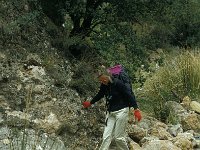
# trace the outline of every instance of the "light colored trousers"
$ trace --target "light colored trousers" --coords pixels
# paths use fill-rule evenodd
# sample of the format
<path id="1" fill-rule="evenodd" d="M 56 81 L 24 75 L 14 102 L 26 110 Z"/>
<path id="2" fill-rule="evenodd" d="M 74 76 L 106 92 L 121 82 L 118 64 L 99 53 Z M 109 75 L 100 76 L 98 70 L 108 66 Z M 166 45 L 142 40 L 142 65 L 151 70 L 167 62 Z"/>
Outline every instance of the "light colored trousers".
<path id="1" fill-rule="evenodd" d="M 128 120 L 128 118 L 129 108 L 125 108 L 117 111 L 111 112 L 110 112 L 107 117 L 107 125 L 105 127 L 103 135 L 103 141 L 101 145 L 99 150 L 109 150 L 109 147 L 111 143 L 112 139 L 115 140 L 117 148 L 117 150 L 129 150 L 126 140 L 126 131 L 125 131 Z"/>

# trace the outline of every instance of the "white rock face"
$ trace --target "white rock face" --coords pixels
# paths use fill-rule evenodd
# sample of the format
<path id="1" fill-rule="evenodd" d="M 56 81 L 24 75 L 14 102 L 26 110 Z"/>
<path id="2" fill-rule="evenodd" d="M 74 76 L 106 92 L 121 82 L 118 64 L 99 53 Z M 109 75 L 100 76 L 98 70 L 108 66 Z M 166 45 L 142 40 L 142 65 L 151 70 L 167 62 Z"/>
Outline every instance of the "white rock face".
<path id="1" fill-rule="evenodd" d="M 17 129 L 11 129 L 7 127 L 3 127 L 1 128 L 0 129 L 0 149 L 3 150 L 20 149 L 23 147 L 27 150 L 35 150 L 33 149 L 40 150 L 62 150 L 66 150 L 66 147 L 65 147 L 63 142 L 57 137 L 52 137 L 44 133 L 41 133 L 37 132 L 34 130 L 27 129 L 22 131 L 18 131 Z M 9 137 L 13 136 L 12 137 L 12 138 Z"/>
<path id="2" fill-rule="evenodd" d="M 17 117 L 19 119 L 30 120 L 31 116 L 30 114 L 19 111 L 13 111 L 9 112 L 11 111 L 6 111 L 7 116 L 9 117 L 13 116 L 11 117 Z"/>
<path id="3" fill-rule="evenodd" d="M 200 103 L 199 103 L 196 101 L 191 101 L 190 106 L 192 110 L 198 113 L 200 113 Z"/>
<path id="4" fill-rule="evenodd" d="M 48 116 L 46 116 L 44 120 L 40 119 L 36 119 L 32 121 L 40 128 L 42 128 L 48 133 L 54 133 L 59 129 L 61 124 L 59 120 L 58 120 L 56 115 L 51 112 Z"/>
<path id="5" fill-rule="evenodd" d="M 45 69 L 43 67 L 39 66 L 27 66 L 29 67 L 28 70 L 29 71 L 24 71 L 18 70 L 18 75 L 21 79 L 22 82 L 26 82 L 32 80 L 32 79 L 36 80 L 36 79 L 42 82 L 44 82 L 46 78 L 45 74 L 46 75 Z"/>
<path id="6" fill-rule="evenodd" d="M 153 140 L 145 144 L 142 148 L 144 150 L 181 150 L 179 147 L 175 146 L 172 142 L 165 140 Z"/>
<path id="7" fill-rule="evenodd" d="M 6 55 L 1 52 L 0 53 L 0 60 L 7 58 L 6 57 Z"/>

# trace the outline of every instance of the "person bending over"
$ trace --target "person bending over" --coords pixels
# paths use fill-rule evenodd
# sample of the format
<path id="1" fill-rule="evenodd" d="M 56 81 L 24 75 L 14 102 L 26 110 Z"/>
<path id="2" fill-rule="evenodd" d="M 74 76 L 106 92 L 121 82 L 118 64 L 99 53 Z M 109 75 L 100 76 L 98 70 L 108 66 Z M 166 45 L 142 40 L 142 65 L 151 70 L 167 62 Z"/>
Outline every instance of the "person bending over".
<path id="1" fill-rule="evenodd" d="M 125 132 L 127 121 L 128 123 L 128 116 L 129 110 L 132 106 L 134 108 L 133 113 L 135 117 L 138 121 L 140 121 L 142 117 L 139 109 L 134 95 L 125 85 L 122 81 L 109 75 L 105 74 L 98 75 L 98 79 L 101 83 L 99 92 L 97 94 L 91 101 L 87 101 L 83 102 L 83 107 L 86 108 L 90 107 L 90 106 L 98 101 L 104 97 L 106 97 L 107 112 L 106 125 L 104 129 L 103 138 L 102 145 L 101 143 L 100 150 L 108 150 L 111 143 L 112 139 L 115 140 L 117 148 L 120 150 L 129 150 L 128 145 L 126 141 L 126 130 Z"/>

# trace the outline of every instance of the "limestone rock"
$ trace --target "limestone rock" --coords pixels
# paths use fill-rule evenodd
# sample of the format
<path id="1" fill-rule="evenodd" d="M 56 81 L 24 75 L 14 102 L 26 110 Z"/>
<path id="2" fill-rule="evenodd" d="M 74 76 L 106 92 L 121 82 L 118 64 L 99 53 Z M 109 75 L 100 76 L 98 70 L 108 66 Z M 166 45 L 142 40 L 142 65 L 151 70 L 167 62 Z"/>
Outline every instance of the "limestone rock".
<path id="1" fill-rule="evenodd" d="M 183 99 L 182 103 L 181 103 L 183 106 L 184 107 L 188 109 L 189 109 L 191 101 L 191 99 L 187 96 L 186 95 Z"/>
<path id="2" fill-rule="evenodd" d="M 0 52 L 0 60 L 6 59 L 6 55 L 4 53 Z"/>
<path id="3" fill-rule="evenodd" d="M 31 53 L 29 53 L 26 59 L 26 64 L 29 66 L 33 65 L 36 66 L 41 66 L 42 61 L 39 55 Z"/>
<path id="4" fill-rule="evenodd" d="M 193 138 L 195 138 L 195 143 L 194 147 L 197 148 L 199 148 L 200 150 L 200 135 Z"/>
<path id="5" fill-rule="evenodd" d="M 192 142 L 185 138 L 180 138 L 173 144 L 175 145 L 180 148 L 182 149 L 180 150 L 193 150 Z"/>
<path id="6" fill-rule="evenodd" d="M 66 150 L 66 148 L 63 142 L 60 138 L 50 136 L 45 133 L 40 133 L 30 129 L 22 130 L 23 131 L 16 129 L 11 129 L 7 127 L 1 127 L 0 130 L 0 149 L 4 150 L 17 149 L 22 149 L 23 146 L 23 149 L 31 150 L 35 149 L 40 150 L 44 149 L 47 150 L 53 149 L 62 150 Z M 13 138 L 10 138 L 11 137 Z"/>
<path id="7" fill-rule="evenodd" d="M 165 106 L 169 108 L 174 114 L 180 114 L 186 112 L 185 108 L 180 104 L 174 101 L 167 101 L 165 104 Z"/>
<path id="8" fill-rule="evenodd" d="M 129 144 L 130 150 L 142 150 L 142 149 L 139 144 L 133 141 L 132 140 Z"/>
<path id="9" fill-rule="evenodd" d="M 161 128 L 167 130 L 168 128 L 168 126 L 167 125 L 163 123 L 158 121 L 159 122 L 156 122 L 153 126 L 153 128 L 158 128 L 156 129 Z"/>
<path id="10" fill-rule="evenodd" d="M 151 128 L 148 132 L 149 135 L 157 137 L 161 140 L 168 140 L 172 138 L 172 137 L 169 132 L 166 131 L 166 129 L 160 128 Z"/>
<path id="11" fill-rule="evenodd" d="M 176 124 L 178 125 L 170 125 L 167 131 L 173 136 L 175 137 L 175 135 L 176 137 L 178 133 L 183 133 L 182 125 L 180 124 Z"/>
<path id="12" fill-rule="evenodd" d="M 190 114 L 185 115 L 181 122 L 184 130 L 186 131 L 189 130 L 199 131 L 200 129 L 200 120 L 198 118 L 197 114 L 193 113 L 188 113 Z"/>
<path id="13" fill-rule="evenodd" d="M 151 141 L 155 140 L 159 140 L 159 138 L 154 136 L 147 136 L 143 138 L 140 142 L 141 145 L 145 145 L 143 144 L 148 143 Z"/>
<path id="14" fill-rule="evenodd" d="M 56 115 L 51 112 L 48 116 L 44 117 L 46 118 L 42 120 L 43 119 L 36 119 L 32 121 L 38 126 L 36 127 L 42 128 L 45 132 L 49 133 L 53 133 L 57 132 L 57 129 L 58 131 L 61 125 L 60 121 L 58 120 Z"/>
<path id="15" fill-rule="evenodd" d="M 138 125 L 143 128 L 146 129 L 148 129 L 155 125 L 156 121 L 157 122 L 159 121 L 155 118 L 148 116 L 147 116 L 143 118 L 141 122 L 140 121 Z"/>
<path id="16" fill-rule="evenodd" d="M 142 148 L 144 150 L 182 150 L 176 146 L 171 142 L 167 140 L 153 140 L 143 145 Z"/>
<path id="17" fill-rule="evenodd" d="M 183 150 L 192 150 L 193 148 L 193 141 L 195 140 L 192 133 L 186 132 L 182 133 L 179 133 L 176 137 L 172 139 L 172 141 L 175 145 Z"/>
<path id="18" fill-rule="evenodd" d="M 200 103 L 199 103 L 196 101 L 192 101 L 190 104 L 191 109 L 196 112 L 199 113 L 200 113 Z"/>
<path id="19" fill-rule="evenodd" d="M 140 128 L 139 126 L 134 126 L 131 128 L 129 128 L 128 133 L 129 137 L 135 141 L 139 141 L 146 136 L 147 136 L 147 129 Z"/>

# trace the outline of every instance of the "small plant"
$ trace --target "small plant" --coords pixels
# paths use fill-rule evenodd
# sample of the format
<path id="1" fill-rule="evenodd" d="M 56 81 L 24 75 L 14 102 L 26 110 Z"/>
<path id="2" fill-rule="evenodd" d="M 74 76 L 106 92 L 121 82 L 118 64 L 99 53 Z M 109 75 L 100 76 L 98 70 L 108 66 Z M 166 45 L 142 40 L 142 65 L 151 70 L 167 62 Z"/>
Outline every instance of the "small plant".
<path id="1" fill-rule="evenodd" d="M 169 114 L 167 118 L 167 123 L 173 124 L 174 125 L 178 124 L 178 120 L 179 120 L 177 115 L 173 113 L 170 111 L 169 110 Z"/>
<path id="2" fill-rule="evenodd" d="M 191 53 L 187 53 L 183 55 L 180 55 L 179 58 L 179 67 L 181 75 L 181 81 L 183 84 L 183 89 L 185 94 L 188 95 L 195 97 L 194 96 L 199 94 L 200 90 L 200 59 L 199 61 L 200 56 L 199 54 Z"/>

